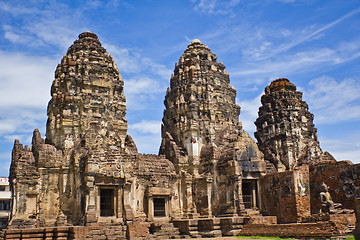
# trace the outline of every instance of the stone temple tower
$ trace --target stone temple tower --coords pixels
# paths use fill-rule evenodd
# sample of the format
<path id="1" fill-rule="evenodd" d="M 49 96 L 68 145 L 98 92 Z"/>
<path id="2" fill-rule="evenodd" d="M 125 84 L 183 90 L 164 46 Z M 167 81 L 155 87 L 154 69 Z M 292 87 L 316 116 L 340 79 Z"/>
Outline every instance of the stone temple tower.
<path id="1" fill-rule="evenodd" d="M 118 145 L 119 144 L 124 147 L 127 129 L 127 122 L 125 117 L 126 109 L 126 102 L 123 93 L 123 81 L 115 63 L 112 58 L 101 45 L 96 34 L 89 32 L 83 32 L 79 37 L 69 48 L 67 53 L 63 58 L 61 62 L 56 69 L 55 76 L 51 89 L 52 98 L 49 102 L 48 107 L 48 118 L 46 136 L 46 142 L 55 146 L 60 149 L 65 150 L 72 148 L 80 138 L 88 138 L 87 144 L 93 140 L 90 135 L 98 134 Z"/>
<path id="2" fill-rule="evenodd" d="M 175 65 L 174 75 L 171 77 L 170 84 L 164 101 L 166 108 L 163 119 L 163 134 L 169 133 L 174 139 L 177 144 L 185 151 L 191 160 L 194 166 L 198 165 L 202 146 L 214 141 L 216 137 L 215 133 L 227 126 L 236 126 L 238 123 L 238 117 L 240 113 L 240 107 L 235 103 L 236 91 L 234 87 L 230 87 L 229 73 L 227 73 L 223 64 L 217 62 L 217 56 L 211 52 L 209 48 L 198 40 L 194 39 L 180 58 L 179 63 Z"/>
<path id="3" fill-rule="evenodd" d="M 195 39 L 189 45 L 180 58 L 170 79 L 170 87 L 167 91 L 164 103 L 165 107 L 162 129 L 162 144 L 160 148 L 160 154 L 164 154 L 169 160 L 173 162 L 178 173 L 182 177 L 181 184 L 183 200 L 183 211 L 190 215 L 196 214 L 209 215 L 240 214 L 244 207 L 242 200 L 242 180 L 247 177 L 254 179 L 258 178 L 265 169 L 265 163 L 262 155 L 255 143 L 243 129 L 238 119 L 240 112 L 240 108 L 235 102 L 236 92 L 235 88 L 230 86 L 229 74 L 222 63 L 217 62 L 217 56 L 211 52 L 209 48 L 199 40 Z M 222 192 L 225 194 L 215 194 L 215 192 Z"/>
<path id="4" fill-rule="evenodd" d="M 313 121 L 313 115 L 308 110 L 308 105 L 302 99 L 302 93 L 296 90 L 296 86 L 287 79 L 281 78 L 271 82 L 271 84 L 265 88 L 265 93 L 261 98 L 262 105 L 259 109 L 259 116 L 255 123 L 257 128 L 255 135 L 257 139 L 260 150 L 264 153 L 265 159 L 270 161 L 278 171 L 291 170 L 303 164 L 311 164 L 320 161 L 320 157 L 322 153 L 317 136 L 317 130 L 314 126 Z"/>

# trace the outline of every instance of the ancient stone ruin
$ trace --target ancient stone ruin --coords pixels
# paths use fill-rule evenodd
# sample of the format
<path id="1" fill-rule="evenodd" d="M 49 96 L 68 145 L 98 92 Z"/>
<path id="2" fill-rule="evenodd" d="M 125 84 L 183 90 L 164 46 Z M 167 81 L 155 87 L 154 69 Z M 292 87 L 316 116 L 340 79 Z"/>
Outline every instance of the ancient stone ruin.
<path id="1" fill-rule="evenodd" d="M 259 116 L 255 123 L 257 128 L 255 135 L 260 149 L 264 154 L 266 160 L 271 162 L 277 171 L 292 170 L 301 165 L 308 164 L 312 164 L 320 161 L 320 157 L 322 153 L 316 133 L 317 129 L 313 125 L 313 116 L 308 110 L 308 105 L 302 99 L 302 93 L 296 90 L 296 86 L 287 79 L 282 78 L 273 81 L 270 85 L 265 88 L 265 93 L 261 98 L 262 105 L 259 109 Z"/>
<path id="2" fill-rule="evenodd" d="M 13 197 L 11 219 L 7 228 L 2 233 L 2 239 L 164 239 L 186 237 L 196 238 L 235 235 L 252 235 L 310 237 L 325 237 L 349 233 L 355 225 L 355 200 L 360 196 L 360 165 L 355 165 L 350 162 L 337 162 L 329 153 L 321 151 L 313 122 L 313 117 L 295 86 L 286 79 L 277 79 L 266 87 L 256 124 L 258 145 L 243 129 L 239 121 L 240 107 L 235 103 L 236 91 L 230 84 L 229 74 L 208 47 L 199 40 L 192 41 L 176 64 L 165 98 L 165 108 L 162 127 L 162 141 L 159 155 L 139 154 L 132 138 L 127 134 L 126 103 L 124 92 L 124 83 L 112 57 L 101 45 L 96 34 L 85 31 L 70 47 L 57 68 L 51 90 L 52 97 L 48 105 L 48 117 L 45 140 L 41 137 L 39 131 L 35 128 L 31 146 L 24 146 L 15 139 L 10 172 L 10 180 Z M 329 185 L 333 202 L 340 203 L 350 211 L 322 212 L 321 191 L 322 182 Z"/>

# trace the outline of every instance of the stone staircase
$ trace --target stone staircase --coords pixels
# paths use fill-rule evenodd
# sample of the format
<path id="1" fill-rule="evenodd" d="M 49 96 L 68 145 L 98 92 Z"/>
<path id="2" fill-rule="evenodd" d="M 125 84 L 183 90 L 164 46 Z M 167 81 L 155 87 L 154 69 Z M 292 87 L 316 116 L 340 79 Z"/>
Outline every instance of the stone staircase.
<path id="1" fill-rule="evenodd" d="M 246 224 L 277 224 L 277 220 L 276 216 L 263 216 L 258 209 L 245 209 L 247 221 L 246 220 Z"/>
<path id="2" fill-rule="evenodd" d="M 346 232 L 348 234 L 352 234 L 354 231 L 356 227 L 355 225 L 349 225 L 347 226 L 348 228 Z"/>
<path id="3" fill-rule="evenodd" d="M 246 215 L 251 216 L 262 216 L 259 210 L 255 209 L 245 209 Z"/>
<path id="4" fill-rule="evenodd" d="M 156 239 L 176 239 L 181 238 L 180 233 L 178 228 L 174 227 L 173 223 L 152 223 L 150 227 L 150 235 L 147 239 L 151 240 Z"/>
<path id="5" fill-rule="evenodd" d="M 87 227 L 87 232 L 86 239 L 103 240 L 122 239 L 126 239 L 126 233 L 127 227 L 124 225 L 118 222 L 104 221 L 105 222 L 100 222 Z"/>

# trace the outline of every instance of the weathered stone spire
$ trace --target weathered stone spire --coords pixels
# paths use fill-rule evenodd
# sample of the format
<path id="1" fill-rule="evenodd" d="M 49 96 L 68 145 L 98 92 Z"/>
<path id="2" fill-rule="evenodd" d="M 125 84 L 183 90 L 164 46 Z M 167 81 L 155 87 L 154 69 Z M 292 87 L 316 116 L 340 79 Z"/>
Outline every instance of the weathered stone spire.
<path id="1" fill-rule="evenodd" d="M 162 132 L 163 136 L 167 132 L 171 134 L 175 141 L 181 148 L 186 149 L 188 155 L 196 157 L 200 155 L 201 146 L 213 141 L 215 137 L 215 132 L 229 125 L 237 125 L 240 108 L 235 102 L 236 90 L 230 86 L 229 74 L 227 73 L 223 64 L 217 62 L 217 56 L 210 51 L 210 49 L 199 40 L 195 39 L 190 44 L 184 52 L 175 66 L 174 73 L 170 81 L 170 88 L 167 92 L 164 103 L 166 108 L 164 112 Z"/>
<path id="2" fill-rule="evenodd" d="M 164 102 L 165 106 L 162 129 L 162 141 L 160 153 L 165 155 L 168 159 L 174 163 L 178 175 L 182 178 L 180 187 L 183 192 L 181 197 L 183 216 L 192 217 L 199 215 L 223 215 L 234 216 L 242 214 L 244 207 L 241 189 L 243 178 L 257 179 L 266 172 L 266 164 L 263 159 L 263 155 L 259 150 L 254 140 L 244 131 L 238 119 L 240 112 L 240 108 L 235 102 L 236 92 L 235 88 L 230 86 L 229 74 L 225 71 L 225 67 L 222 63 L 218 63 L 216 55 L 212 53 L 208 47 L 196 39 L 191 42 L 175 66 L 174 73 L 171 78 Z M 225 194 L 214 196 L 213 192 L 220 192 Z"/>
<path id="3" fill-rule="evenodd" d="M 83 32 L 70 48 L 56 69 L 55 76 L 51 89 L 52 98 L 49 102 L 48 107 L 48 118 L 46 136 L 46 142 L 64 150 L 69 149 L 79 142 L 79 139 L 92 141 L 97 141 L 93 136 L 100 136 L 116 145 L 124 146 L 127 129 L 127 122 L 125 117 L 126 109 L 126 102 L 123 93 L 123 88 L 124 84 L 116 65 L 112 58 L 101 45 L 96 34 L 89 32 Z"/>
<path id="4" fill-rule="evenodd" d="M 274 164 L 278 171 L 291 170 L 303 164 L 310 164 L 318 161 L 322 153 L 316 133 L 317 129 L 313 125 L 313 115 L 308 110 L 308 105 L 302 99 L 302 93 L 296 90 L 296 86 L 287 79 L 281 78 L 273 81 L 270 85 L 265 88 L 265 93 L 261 98 L 262 105 L 259 109 L 258 118 L 255 123 L 257 128 L 255 135 L 258 141 L 258 145 L 260 149 L 264 154 L 265 158 Z"/>

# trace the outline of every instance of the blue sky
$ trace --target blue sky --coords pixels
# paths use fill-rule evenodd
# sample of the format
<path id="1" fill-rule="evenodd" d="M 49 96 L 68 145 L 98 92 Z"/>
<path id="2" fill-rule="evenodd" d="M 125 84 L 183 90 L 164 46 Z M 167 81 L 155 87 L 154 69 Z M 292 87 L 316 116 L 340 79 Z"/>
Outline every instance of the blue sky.
<path id="1" fill-rule="evenodd" d="M 18 138 L 25 145 L 30 145 L 33 130 L 38 127 L 45 136 L 46 109 L 50 96 L 50 89 L 56 67 L 67 50 L 80 33 L 88 30 L 97 34 L 104 47 L 113 55 L 125 83 L 125 95 L 127 99 L 127 115 L 129 130 L 141 153 L 157 153 L 160 143 L 160 126 L 164 107 L 163 102 L 166 89 L 175 64 L 192 39 L 198 38 L 210 48 L 224 64 L 230 74 L 231 85 L 237 89 L 237 102 L 241 107 L 240 119 L 245 130 L 253 136 L 260 99 L 265 87 L 275 78 L 286 77 L 303 92 L 303 99 L 309 104 L 309 109 L 315 116 L 315 122 L 322 149 L 331 153 L 337 160 L 348 159 L 360 164 L 360 4 L 359 0 L 333 1 L 297 0 L 261 0 L 255 1 L 227 0 L 163 0 L 85 1 L 58 0 L 48 1 L 36 0 L 0 1 L 0 175 L 7 176 L 14 139 Z"/>

